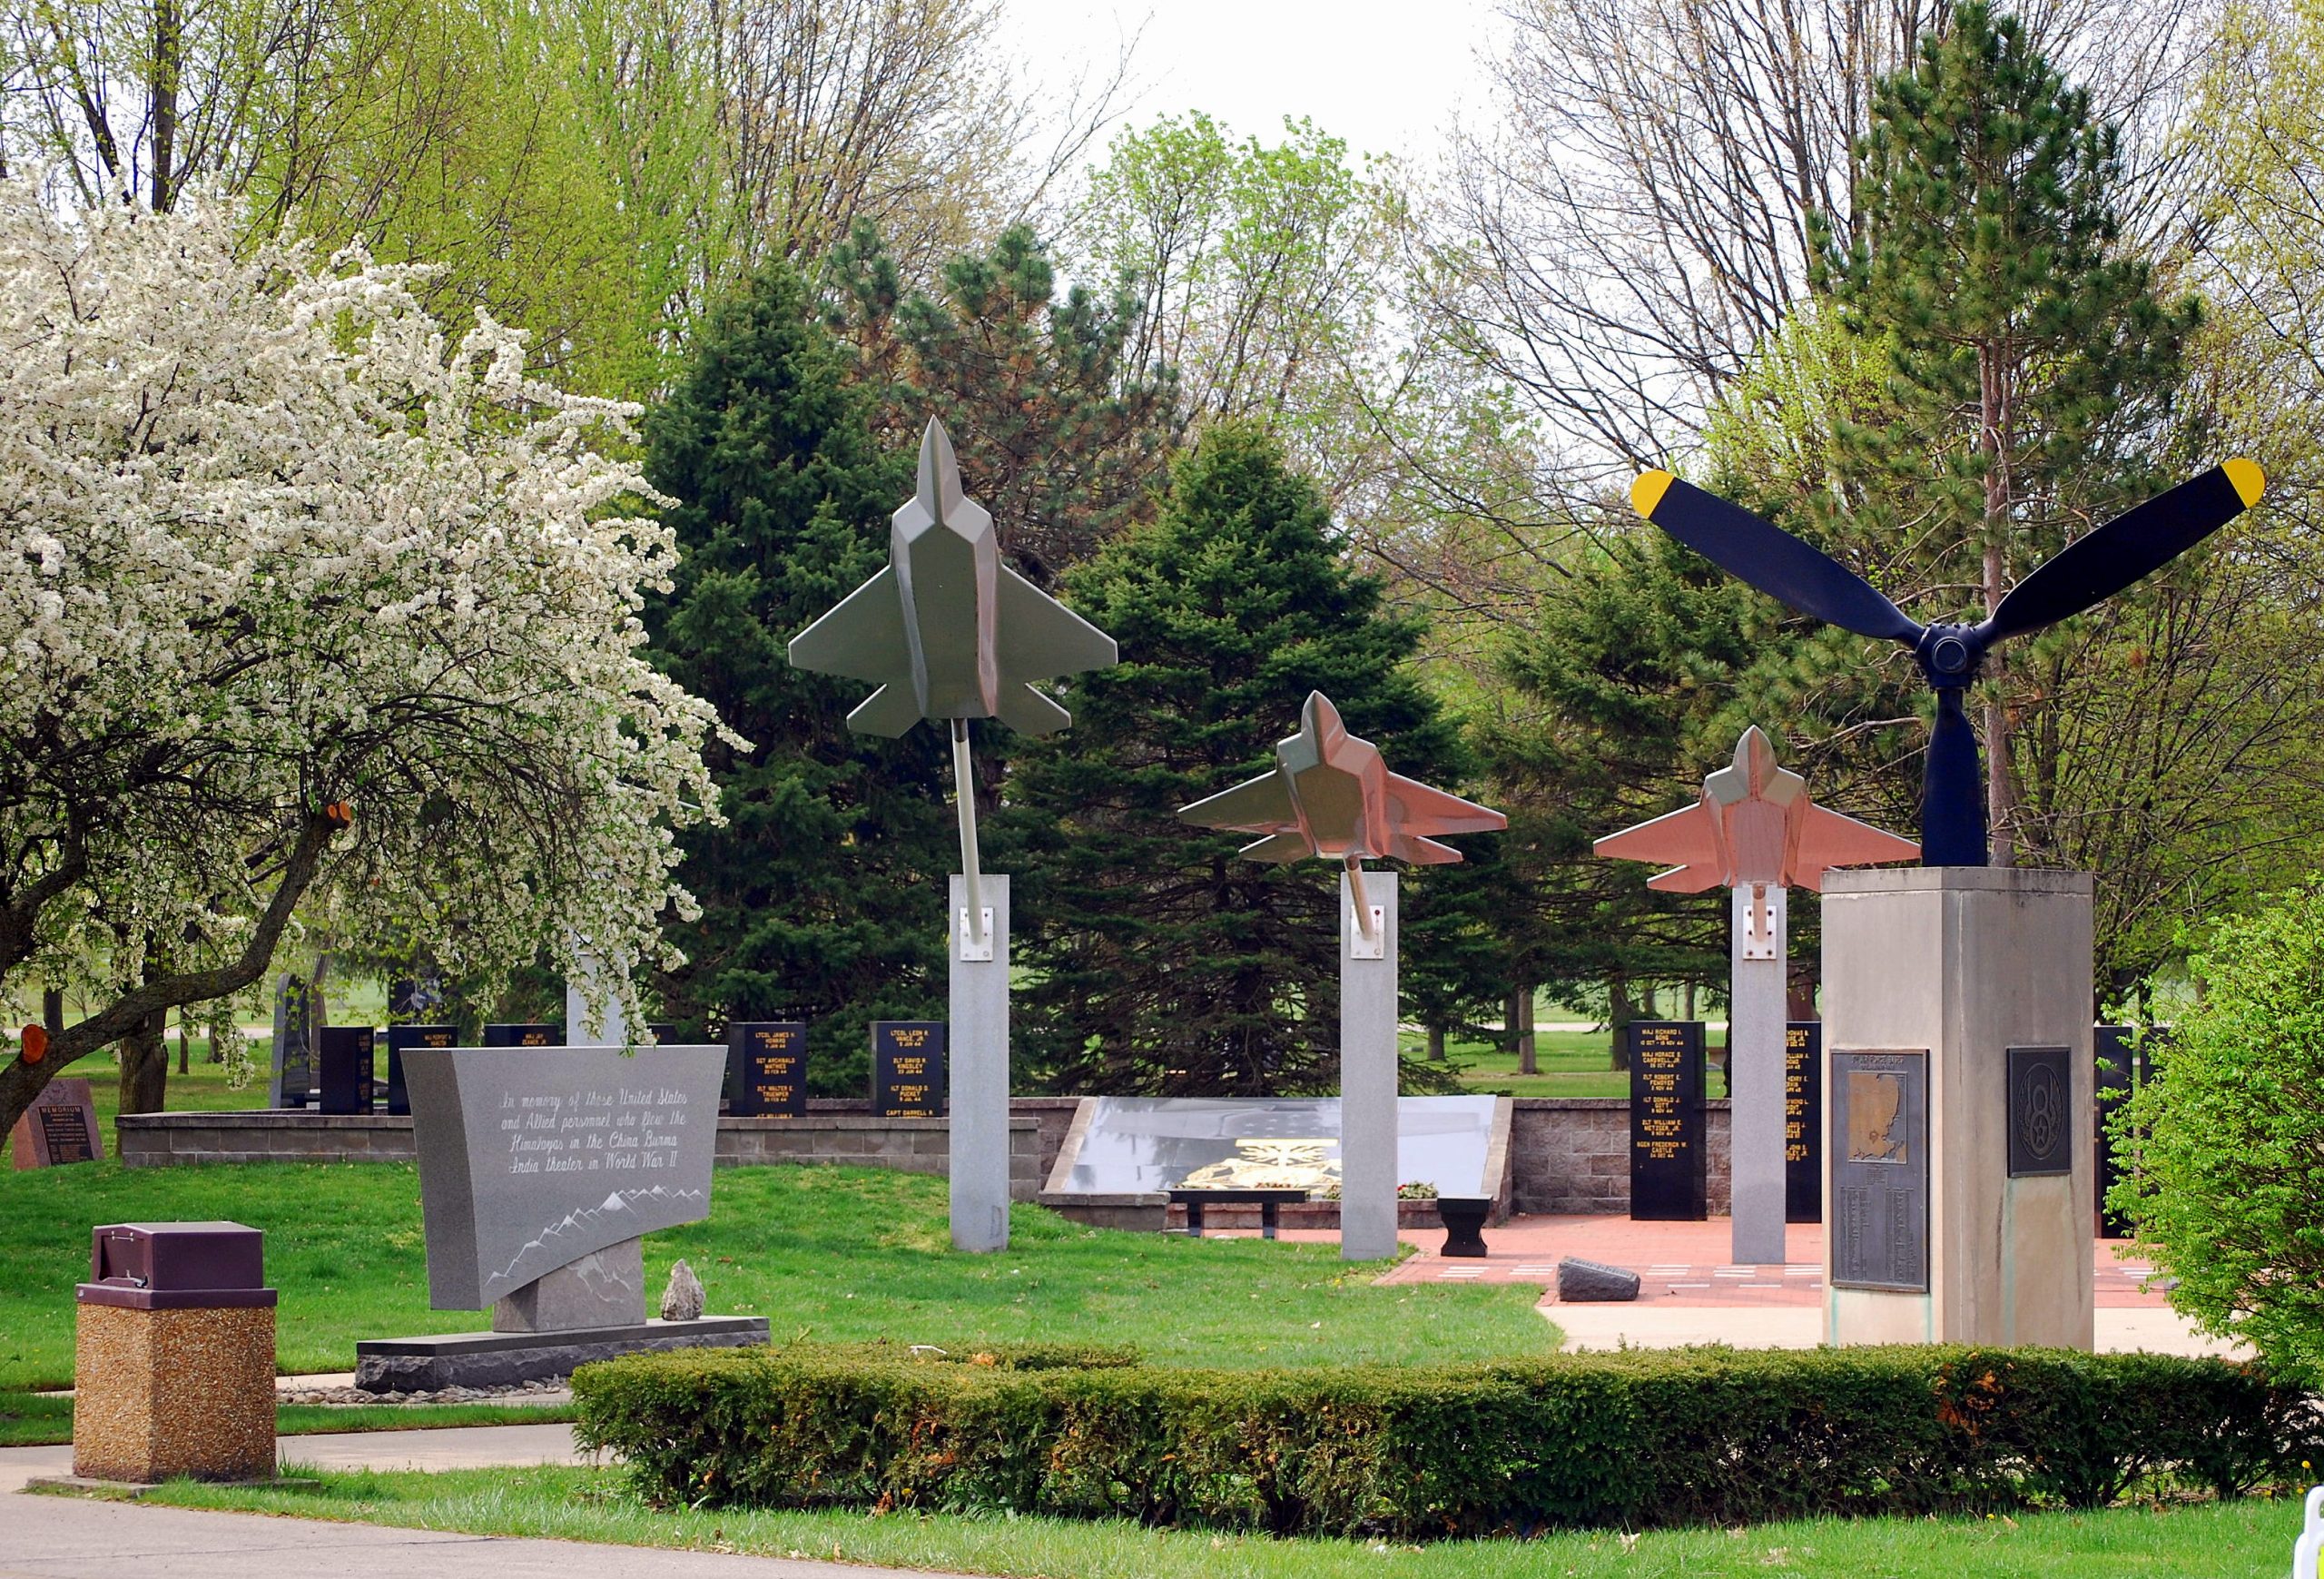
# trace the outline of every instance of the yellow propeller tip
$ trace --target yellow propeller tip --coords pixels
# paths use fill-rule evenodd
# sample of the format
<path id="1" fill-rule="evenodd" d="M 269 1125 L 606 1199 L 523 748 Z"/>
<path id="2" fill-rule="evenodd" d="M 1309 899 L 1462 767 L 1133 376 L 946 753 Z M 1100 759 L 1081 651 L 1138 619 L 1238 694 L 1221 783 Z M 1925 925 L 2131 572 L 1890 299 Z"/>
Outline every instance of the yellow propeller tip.
<path id="1" fill-rule="evenodd" d="M 2249 459 L 2236 458 L 2224 462 L 2222 468 L 2247 509 L 2256 504 L 2265 491 L 2266 480 L 2262 469 Z"/>
<path id="2" fill-rule="evenodd" d="M 1650 520 L 1655 510 L 1675 479 L 1668 470 L 1653 469 L 1642 473 L 1634 480 L 1630 492 L 1631 502 L 1638 514 Z"/>

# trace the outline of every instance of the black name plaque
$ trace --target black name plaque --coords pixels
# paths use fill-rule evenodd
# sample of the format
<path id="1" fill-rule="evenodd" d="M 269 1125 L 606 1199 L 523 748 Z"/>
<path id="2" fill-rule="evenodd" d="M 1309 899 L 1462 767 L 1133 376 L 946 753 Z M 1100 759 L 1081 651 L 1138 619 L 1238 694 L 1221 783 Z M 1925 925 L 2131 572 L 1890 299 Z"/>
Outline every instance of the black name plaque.
<path id="1" fill-rule="evenodd" d="M 1634 1021 L 1624 1028 L 1630 1078 L 1630 1217 L 1636 1220 L 1704 1220 L 1708 1216 L 1705 1087 L 1705 1026 L 1700 1022 Z"/>
<path id="2" fill-rule="evenodd" d="M 874 1021 L 872 1027 L 872 1111 L 880 1117 L 939 1117 L 945 1113 L 947 1023 L 935 1021 Z"/>
<path id="3" fill-rule="evenodd" d="M 806 1025 L 803 1022 L 735 1022 L 729 1028 L 729 1051 L 736 1070 L 730 1111 L 736 1117 L 801 1116 L 806 1112 Z"/>

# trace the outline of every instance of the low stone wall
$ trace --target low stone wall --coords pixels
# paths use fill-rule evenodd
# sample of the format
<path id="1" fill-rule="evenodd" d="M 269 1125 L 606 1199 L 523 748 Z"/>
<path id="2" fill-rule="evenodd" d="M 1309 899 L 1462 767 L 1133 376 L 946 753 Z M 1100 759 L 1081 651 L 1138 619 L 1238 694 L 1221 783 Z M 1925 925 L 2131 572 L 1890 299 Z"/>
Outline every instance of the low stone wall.
<path id="1" fill-rule="evenodd" d="M 886 1119 L 865 1114 L 812 1111 L 798 1118 L 721 1118 L 714 1161 L 721 1167 L 784 1164 L 847 1165 L 885 1167 L 923 1174 L 944 1175 L 949 1169 L 949 1120 L 942 1119 Z M 1031 1201 L 1039 1189 L 1039 1121 L 1035 1117 L 1018 1115 L 1009 1120 L 1011 1197 Z"/>
<path id="2" fill-rule="evenodd" d="M 1630 1209 L 1630 1105 L 1627 1099 L 1520 1099 L 1514 1101 L 1512 1130 L 1514 1210 L 1526 1214 L 1627 1214 Z M 1729 1207 L 1729 1103 L 1723 1099 L 1706 1102 L 1708 1200 L 1711 1215 L 1726 1215 Z"/>
<path id="3" fill-rule="evenodd" d="M 116 1120 L 116 1148 L 124 1167 L 148 1167 L 194 1162 L 409 1160 L 414 1156 L 410 1119 L 382 1114 L 326 1117 L 307 1110 L 134 1114 Z M 1629 1104 L 1624 1099 L 1520 1099 L 1513 1102 L 1510 1144 L 1513 1209 L 1523 1214 L 1625 1214 L 1629 1209 Z M 947 1169 L 947 1124 L 943 1120 L 887 1120 L 872 1117 L 863 1101 L 816 1100 L 803 1119 L 721 1119 L 717 1159 L 722 1166 L 787 1162 L 850 1163 L 940 1174 Z M 1016 1098 L 1011 1104 L 1011 1191 L 1016 1199 L 1031 1200 L 1054 1167 L 1078 1098 Z M 1708 1202 L 1715 1216 L 1728 1210 L 1728 1103 L 1708 1103 Z"/>

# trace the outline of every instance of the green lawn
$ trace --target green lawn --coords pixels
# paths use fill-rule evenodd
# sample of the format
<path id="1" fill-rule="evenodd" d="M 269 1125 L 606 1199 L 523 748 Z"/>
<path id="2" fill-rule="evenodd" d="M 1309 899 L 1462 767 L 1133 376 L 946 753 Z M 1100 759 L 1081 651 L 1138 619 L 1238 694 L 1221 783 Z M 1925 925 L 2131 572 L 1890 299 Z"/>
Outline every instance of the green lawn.
<path id="1" fill-rule="evenodd" d="M 277 1409 L 277 1434 L 288 1436 L 349 1431 L 401 1430 L 473 1426 L 566 1422 L 576 1416 L 571 1405 L 528 1405 L 457 1404 L 409 1406 L 391 1405 L 330 1406 L 316 1405 L 283 1405 Z M 21 1392 L 0 1392 L 0 1446 L 58 1445 L 71 1441 L 72 1401 L 69 1397 Z"/>
<path id="2" fill-rule="evenodd" d="M 1447 1047 L 1449 1061 L 1464 1066 L 1462 1080 L 1469 1090 L 1521 1097 L 1629 1098 L 1629 1073 L 1610 1068 L 1610 1038 L 1608 1031 L 1536 1031 L 1537 1075 L 1518 1074 L 1515 1057 L 1492 1043 L 1452 1038 Z M 1714 1052 L 1709 1076 L 1709 1096 L 1726 1097 L 1725 1081 L 1716 1063 L 1719 1034 L 1714 1032 L 1710 1039 Z M 1406 1057 L 1417 1056 L 1424 1045 L 1422 1037 L 1407 1032 L 1403 1041 Z"/>
<path id="3" fill-rule="evenodd" d="M 775 1337 L 970 1344 L 1038 1340 L 1136 1344 L 1156 1358 L 1217 1366 L 1290 1365 L 1492 1357 L 1544 1352 L 1559 1340 L 1526 1288 L 1374 1287 L 1377 1266 L 1345 1268 L 1334 1245 L 1188 1239 L 1086 1229 L 1034 1206 L 1015 1208 L 1009 1252 L 974 1258 L 950 1250 L 944 1180 L 886 1170 L 770 1167 L 720 1170 L 711 1219 L 648 1239 L 649 1280 L 656 1287 L 675 1257 L 690 1258 L 707 1287 L 712 1311 L 769 1315 Z M 86 1275 L 90 1226 L 111 1221 L 228 1219 L 265 1229 L 268 1278 L 281 1292 L 278 1356 L 285 1372 L 350 1369 L 358 1338 L 478 1327 L 478 1314 L 428 1310 L 417 1176 L 409 1164 L 241 1164 L 126 1171 L 112 1163 L 0 1174 L 0 1222 L 9 1226 L 0 1261 L 0 1390 L 70 1385 L 75 1283 Z"/>
<path id="4" fill-rule="evenodd" d="M 251 1491 L 173 1483 L 153 1499 L 183 1506 L 247 1509 L 442 1530 L 849 1561 L 1006 1575 L 1073 1575 L 1079 1579 L 1340 1579 L 1358 1574 L 1430 1579 L 1660 1579 L 1664 1576 L 1811 1576 L 1815 1579 L 2119 1579 L 2127 1574 L 2181 1579 L 2272 1579 L 2285 1572 L 2300 1516 L 2297 1504 L 2263 1501 L 1969 1520 L 1814 1521 L 1728 1530 L 1544 1535 L 1533 1540 L 1444 1543 L 1423 1547 L 1154 1530 L 1121 1524 L 917 1515 L 723 1510 L 655 1512 L 640 1505 L 614 1469 L 557 1468 L 419 1474 L 313 1473 L 322 1485 L 312 1492 Z"/>

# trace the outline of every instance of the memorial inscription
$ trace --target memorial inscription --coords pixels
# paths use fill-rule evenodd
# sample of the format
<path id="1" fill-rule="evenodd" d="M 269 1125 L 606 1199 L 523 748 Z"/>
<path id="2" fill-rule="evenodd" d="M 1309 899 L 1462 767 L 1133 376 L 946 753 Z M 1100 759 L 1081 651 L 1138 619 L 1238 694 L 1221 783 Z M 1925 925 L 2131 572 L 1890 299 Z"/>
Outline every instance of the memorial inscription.
<path id="1" fill-rule="evenodd" d="M 1833 1186 L 1830 1220 L 1833 1286 L 1916 1293 L 1928 1290 L 1927 1056 L 1925 1051 L 1833 1051 L 1829 1101 Z"/>
<path id="2" fill-rule="evenodd" d="M 99 1160 L 104 1155 L 89 1080 L 83 1078 L 63 1078 L 52 1081 L 20 1118 L 11 1131 L 13 1164 L 18 1169 Z"/>
<path id="3" fill-rule="evenodd" d="M 727 1060 L 724 1046 L 678 1046 L 632 1055 L 613 1048 L 571 1049 L 548 1061 L 528 1049 L 409 1049 L 405 1055 L 421 1179 L 431 1302 L 436 1308 L 478 1309 L 586 1255 L 707 1214 L 718 1097 Z"/>
<path id="4" fill-rule="evenodd" d="M 1821 1021 L 1792 1021 L 1787 1027 L 1785 1138 L 1786 1181 L 1786 1221 L 1797 1223 L 1822 1221 L 1822 1113 Z"/>
<path id="5" fill-rule="evenodd" d="M 881 1117 L 938 1118 L 945 1113 L 947 1023 L 935 1021 L 879 1021 L 872 1024 L 873 1111 Z"/>
<path id="6" fill-rule="evenodd" d="M 737 1117 L 802 1116 L 806 1112 L 806 1025 L 803 1022 L 737 1022 L 729 1029 L 730 1055 L 736 1068 L 731 1112 Z"/>
<path id="7" fill-rule="evenodd" d="M 1624 1028 L 1631 1081 L 1630 1215 L 1634 1220 L 1705 1220 L 1708 1216 L 1704 1026 L 1700 1021 L 1633 1021 Z"/>
<path id="8" fill-rule="evenodd" d="M 2070 1052 L 2064 1047 L 2011 1047 L 2006 1049 L 2008 1130 L 2008 1173 L 2011 1178 L 2071 1174 L 2076 1140 L 2070 1117 L 2073 1110 Z"/>
<path id="9" fill-rule="evenodd" d="M 484 1045 L 492 1048 L 562 1046 L 565 1040 L 565 1027 L 560 1023 L 551 1022 L 486 1024 L 483 1029 Z"/>

